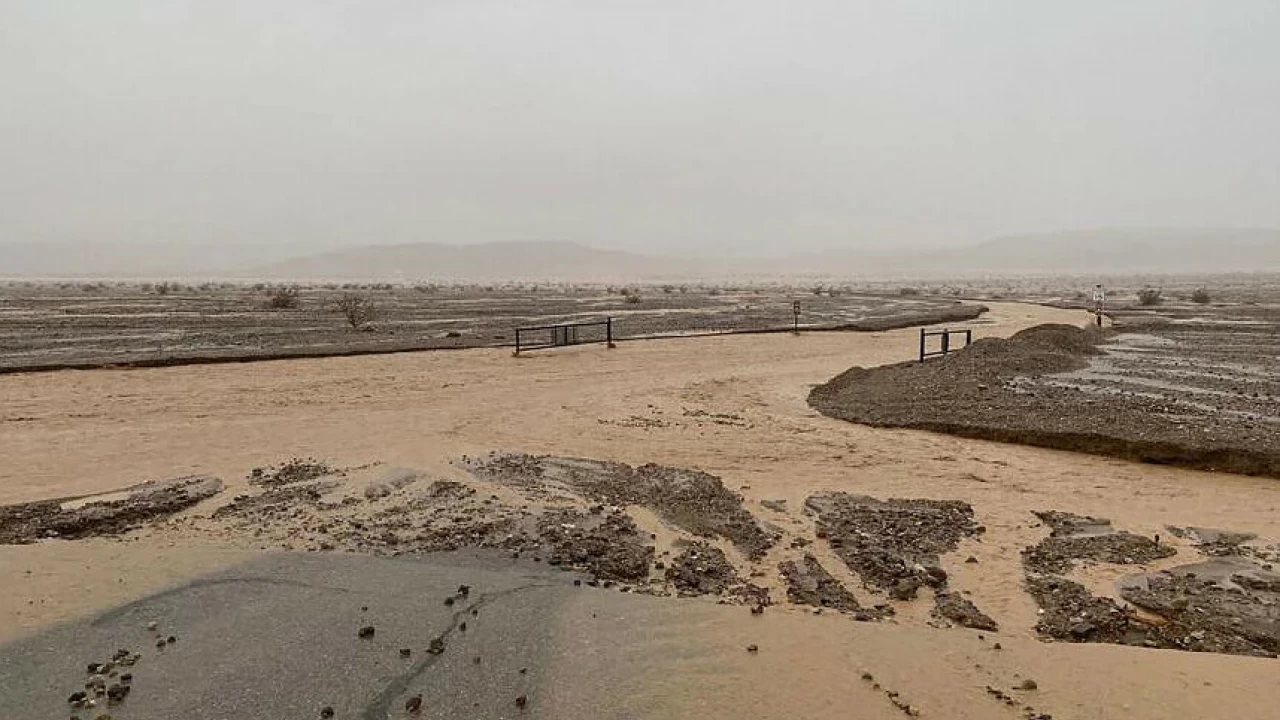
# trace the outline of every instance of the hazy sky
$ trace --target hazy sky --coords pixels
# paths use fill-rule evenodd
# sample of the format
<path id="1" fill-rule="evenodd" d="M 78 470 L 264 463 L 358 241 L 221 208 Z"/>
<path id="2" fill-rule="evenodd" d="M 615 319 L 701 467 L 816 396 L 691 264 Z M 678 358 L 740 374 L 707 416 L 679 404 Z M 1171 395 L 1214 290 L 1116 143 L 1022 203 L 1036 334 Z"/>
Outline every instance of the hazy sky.
<path id="1" fill-rule="evenodd" d="M 244 0 L 0 0 L 0 242 L 46 239 L 247 242 L 373 243 L 561 239 L 614 248 L 770 251 L 869 244 L 965 242 L 1005 233 L 1101 226 L 1280 226 L 1280 3 L 1275 0 L 732 1 Z"/>

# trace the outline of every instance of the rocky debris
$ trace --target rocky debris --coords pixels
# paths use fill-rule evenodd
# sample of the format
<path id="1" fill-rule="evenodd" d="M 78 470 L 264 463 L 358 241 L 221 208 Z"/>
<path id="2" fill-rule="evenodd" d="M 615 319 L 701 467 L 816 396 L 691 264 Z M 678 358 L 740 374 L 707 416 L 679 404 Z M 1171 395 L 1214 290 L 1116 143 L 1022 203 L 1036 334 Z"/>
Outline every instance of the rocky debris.
<path id="1" fill-rule="evenodd" d="M 439 655 L 444 653 L 445 649 L 445 644 L 442 638 L 437 637 L 432 639 L 429 644 L 427 652 L 433 655 Z"/>
<path id="2" fill-rule="evenodd" d="M 965 502 L 919 499 L 893 499 L 882 501 L 870 497 L 835 492 L 811 496 L 804 505 L 816 515 L 818 536 L 826 538 L 834 551 L 869 587 L 890 593 L 894 598 L 911 599 L 920 586 L 945 587 L 948 575 L 938 566 L 939 556 L 955 550 L 962 538 L 981 534 L 985 529 L 975 523 L 972 507 Z"/>
<path id="3" fill-rule="evenodd" d="M 606 515 L 565 510 L 549 512 L 543 516 L 538 525 L 540 540 L 549 550 L 548 562 L 570 569 L 586 570 L 602 580 L 641 582 L 649 578 L 649 566 L 654 557 L 654 548 L 646 543 L 632 519 L 623 512 L 611 512 Z"/>
<path id="4" fill-rule="evenodd" d="M 789 560 L 781 563 L 778 568 L 787 584 L 787 599 L 793 603 L 850 612 L 856 612 L 862 609 L 855 596 L 828 572 L 813 555 L 807 554 L 800 560 Z"/>
<path id="5" fill-rule="evenodd" d="M 237 495 L 232 502 L 217 509 L 210 515 L 214 519 L 224 519 L 239 518 L 246 520 L 246 525 L 261 527 L 265 521 L 290 519 L 295 517 L 305 508 L 318 505 L 324 493 L 338 486 L 335 482 L 295 484 L 287 486 L 273 487 L 260 494 L 254 495 Z"/>
<path id="6" fill-rule="evenodd" d="M 1211 311 L 1215 318 L 1184 314 L 1205 312 L 1201 308 L 1180 312 L 1167 306 L 1158 312 L 1178 322 L 1147 325 L 1138 334 L 1118 336 L 1111 347 L 1094 347 L 1110 333 L 1065 325 L 1041 325 L 1005 338 L 983 338 L 963 350 L 934 360 L 847 371 L 811 391 L 809 404 L 827 415 L 874 426 L 917 428 L 1003 442 L 1012 442 L 1112 456 L 1134 461 L 1187 466 L 1208 470 L 1280 477 L 1280 424 L 1273 423 L 1280 379 L 1269 360 L 1279 355 L 1274 308 L 1242 305 Z M 1112 316 L 1138 331 L 1139 314 Z M 1192 374 L 1177 369 L 1191 364 L 1202 371 Z M 1152 311 L 1143 308 L 1141 321 L 1146 324 Z"/>
<path id="7" fill-rule="evenodd" d="M 1245 560 L 1226 558 L 1150 574 L 1122 586 L 1121 595 L 1126 601 L 1164 619 L 1166 623 L 1160 627 L 1161 645 L 1195 651 L 1274 657 L 1280 652 L 1280 574 L 1266 571 Z"/>
<path id="8" fill-rule="evenodd" d="M 761 506 L 778 513 L 787 513 L 786 501 L 785 499 L 773 500 L 766 500 L 768 499 L 760 501 Z"/>
<path id="9" fill-rule="evenodd" d="M 970 600 L 955 592 L 947 591 L 935 592 L 935 608 L 933 614 L 938 617 L 943 618 L 963 627 L 994 632 L 998 630 L 998 625 L 995 620 L 980 611 Z"/>
<path id="10" fill-rule="evenodd" d="M 85 537 L 122 534 L 148 521 L 173 515 L 215 495 L 224 488 L 221 480 L 207 476 L 190 476 L 169 480 L 148 482 L 127 489 L 125 498 L 96 500 L 92 497 L 42 501 L 0 507 L 0 544 L 27 544 L 46 538 L 79 539 Z M 121 494 L 112 492 L 109 497 Z"/>
<path id="11" fill-rule="evenodd" d="M 1051 530 L 1050 536 L 1023 551 L 1023 560 L 1026 567 L 1038 573 L 1059 574 L 1068 572 L 1077 561 L 1084 560 L 1117 564 L 1140 564 L 1175 555 L 1177 550 L 1166 544 L 1160 544 L 1149 538 L 1124 531 L 1115 531 L 1109 520 L 1054 511 L 1035 513 Z"/>
<path id="12" fill-rule="evenodd" d="M 335 713 L 334 709 L 330 706 L 324 706 L 320 711 L 320 718 L 327 720 L 334 717 Z"/>
<path id="13" fill-rule="evenodd" d="M 634 468 L 626 464 L 591 460 L 510 454 L 492 454 L 484 458 L 467 460 L 467 469 L 481 478 L 518 487 L 534 486 L 542 489 L 555 485 L 594 501 L 618 506 L 641 505 L 649 508 L 669 522 L 695 535 L 703 537 L 722 537 L 730 541 L 750 559 L 759 559 L 776 542 L 776 538 L 765 530 L 744 506 L 742 497 L 728 489 L 718 477 L 699 471 L 646 464 Z"/>
<path id="14" fill-rule="evenodd" d="M 1200 552 L 1211 557 L 1226 557 L 1254 554 L 1254 549 L 1245 544 L 1258 538 L 1255 534 L 1229 531 L 1198 527 L 1186 527 L 1166 526 L 1170 533 L 1177 537 L 1191 541 Z"/>
<path id="15" fill-rule="evenodd" d="M 732 597 L 761 606 L 769 604 L 768 590 L 747 582 L 738 576 L 736 570 L 719 548 L 702 541 L 695 541 L 688 546 L 672 561 L 665 574 L 667 581 L 671 583 L 681 595 L 689 596 L 706 595 L 718 595 Z"/>
<path id="16" fill-rule="evenodd" d="M 526 695 L 520 695 L 515 699 L 515 703 L 518 708 L 524 709 L 528 703 L 528 699 Z"/>
<path id="17" fill-rule="evenodd" d="M 378 500 L 390 496 L 393 491 L 390 485 L 379 482 L 373 482 L 365 487 L 363 494 L 366 500 Z"/>
<path id="18" fill-rule="evenodd" d="M 1211 561 L 1128 578 L 1121 583 L 1120 597 L 1146 613 L 1131 613 L 1111 598 L 1095 597 L 1083 586 L 1058 575 L 1082 559 L 1128 565 L 1175 555 L 1173 548 L 1141 536 L 1114 530 L 1108 520 L 1054 512 L 1036 514 L 1052 529 L 1049 537 L 1023 552 L 1027 588 L 1042 610 L 1036 630 L 1049 638 L 1078 642 L 1102 642 L 1194 651 L 1274 657 L 1280 650 L 1280 576 L 1255 563 L 1240 549 L 1250 536 L 1179 528 L 1175 534 L 1198 540 L 1214 557 Z"/>
<path id="19" fill-rule="evenodd" d="M 359 638 L 364 639 L 372 638 L 375 635 L 376 631 L 375 627 L 371 625 L 367 625 L 360 628 L 357 633 Z"/>
<path id="20" fill-rule="evenodd" d="M 314 480 L 328 475 L 335 474 L 336 470 L 321 462 L 312 458 L 299 458 L 295 457 L 279 465 L 252 469 L 249 475 L 250 484 L 265 487 L 276 487 Z"/>
<path id="21" fill-rule="evenodd" d="M 1051 638 L 1076 642 L 1105 642 L 1135 645 L 1144 645 L 1149 636 L 1149 627 L 1135 621 L 1112 599 L 1092 596 L 1083 585 L 1064 578 L 1050 575 L 1028 575 L 1025 586 L 1042 611 L 1035 628 L 1041 634 Z"/>
<path id="22" fill-rule="evenodd" d="M 421 713 L 423 702 L 422 694 L 411 696 L 405 703 L 405 711 L 413 716 Z"/>

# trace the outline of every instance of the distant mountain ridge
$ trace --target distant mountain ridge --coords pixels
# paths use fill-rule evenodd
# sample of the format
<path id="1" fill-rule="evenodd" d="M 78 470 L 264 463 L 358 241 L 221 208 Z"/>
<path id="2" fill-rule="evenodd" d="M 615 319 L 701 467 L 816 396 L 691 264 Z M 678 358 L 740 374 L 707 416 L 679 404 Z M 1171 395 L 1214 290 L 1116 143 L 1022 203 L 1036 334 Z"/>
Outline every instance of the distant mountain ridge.
<path id="1" fill-rule="evenodd" d="M 260 277 L 309 279 L 358 278 L 442 279 L 480 281 L 541 279 L 546 280 L 578 280 L 587 279 L 616 280 L 635 279 L 676 273 L 680 270 L 678 261 L 613 250 L 603 250 L 569 242 L 497 242 L 470 246 L 427 243 L 358 247 L 284 261 L 249 270 L 249 274 Z"/>
<path id="2" fill-rule="evenodd" d="M 595 248 L 572 242 L 531 241 L 460 245 L 425 243 L 362 246 L 317 252 L 301 252 L 299 245 L 194 245 L 0 244 L 0 277 L 78 277 L 193 278 L 216 277 L 305 281 L 310 280 L 458 281 L 547 280 L 612 282 L 670 280 L 790 277 L 939 277 L 980 274 L 1175 274 L 1245 272 L 1280 272 L 1280 230 L 1270 229 L 1107 229 L 1009 236 L 959 248 L 838 251 L 791 255 L 772 259 L 669 257 Z"/>

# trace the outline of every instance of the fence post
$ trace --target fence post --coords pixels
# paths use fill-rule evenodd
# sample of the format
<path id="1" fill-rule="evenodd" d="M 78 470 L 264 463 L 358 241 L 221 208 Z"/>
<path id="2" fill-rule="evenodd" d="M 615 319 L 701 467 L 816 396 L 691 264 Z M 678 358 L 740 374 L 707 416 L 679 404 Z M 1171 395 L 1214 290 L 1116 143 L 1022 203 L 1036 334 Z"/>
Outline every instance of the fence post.
<path id="1" fill-rule="evenodd" d="M 606 320 L 607 348 L 612 349 L 616 347 L 613 336 L 613 321 L 612 317 L 608 317 Z"/>
<path id="2" fill-rule="evenodd" d="M 941 350 L 943 357 L 949 353 L 949 342 L 950 330 L 944 329 L 941 336 Z"/>
<path id="3" fill-rule="evenodd" d="M 926 332 L 924 328 L 921 328 L 920 333 L 919 362 L 923 363 L 925 358 L 926 344 Z"/>
<path id="4" fill-rule="evenodd" d="M 519 328 L 516 328 L 515 333 L 515 348 L 514 355 L 519 356 L 521 349 L 521 339 L 520 334 L 521 332 Z"/>

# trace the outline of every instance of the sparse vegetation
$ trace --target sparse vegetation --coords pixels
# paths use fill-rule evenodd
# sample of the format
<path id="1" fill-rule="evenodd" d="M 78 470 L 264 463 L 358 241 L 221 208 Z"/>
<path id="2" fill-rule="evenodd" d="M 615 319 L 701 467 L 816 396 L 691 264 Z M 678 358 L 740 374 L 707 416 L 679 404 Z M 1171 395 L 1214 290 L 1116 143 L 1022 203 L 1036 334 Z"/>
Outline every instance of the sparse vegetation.
<path id="1" fill-rule="evenodd" d="M 1206 304 L 1210 303 L 1212 299 L 1210 294 L 1207 289 L 1202 287 L 1195 290 L 1191 295 L 1191 299 L 1194 303 L 1201 304 Z"/>
<path id="2" fill-rule="evenodd" d="M 335 302 L 336 308 L 343 316 L 351 328 L 356 330 L 363 329 L 376 318 L 377 310 L 376 305 L 369 297 L 357 293 L 345 292 Z"/>
<path id="3" fill-rule="evenodd" d="M 295 286 L 287 287 L 282 287 L 275 288 L 270 294 L 267 305 L 271 309 L 295 309 L 299 306 L 300 298 L 300 293 L 299 288 Z"/>
<path id="4" fill-rule="evenodd" d="M 914 287 L 901 287 L 897 293 L 901 296 L 917 296 L 921 295 L 921 289 Z"/>
<path id="5" fill-rule="evenodd" d="M 1148 287 L 1140 290 L 1137 295 L 1140 305 L 1145 306 L 1152 306 L 1159 305 L 1163 300 L 1163 294 L 1161 289 L 1152 287 Z"/>

